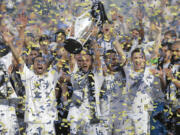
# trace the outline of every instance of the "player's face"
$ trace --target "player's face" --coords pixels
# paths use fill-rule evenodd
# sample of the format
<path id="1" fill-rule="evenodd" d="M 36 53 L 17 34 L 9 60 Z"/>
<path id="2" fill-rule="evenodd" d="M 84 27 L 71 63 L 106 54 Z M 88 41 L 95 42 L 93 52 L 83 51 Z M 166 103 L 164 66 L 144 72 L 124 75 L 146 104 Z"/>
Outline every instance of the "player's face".
<path id="1" fill-rule="evenodd" d="M 47 50 L 48 48 L 49 43 L 50 44 L 49 40 L 45 40 L 40 42 L 40 46 L 41 48 L 39 49 L 43 50 Z"/>
<path id="2" fill-rule="evenodd" d="M 111 13 L 112 20 L 116 20 L 118 15 L 117 16 L 117 11 L 115 10 L 114 9 Z"/>
<path id="3" fill-rule="evenodd" d="M 177 45 L 173 45 L 171 49 L 172 50 L 172 54 L 173 54 L 175 60 L 180 58 L 180 44 L 175 44 Z"/>
<path id="4" fill-rule="evenodd" d="M 108 54 L 106 57 L 105 62 L 107 67 L 109 71 L 115 71 L 116 67 L 117 69 L 118 63 L 118 59 L 116 54 L 114 53 L 110 53 L 112 54 Z"/>
<path id="5" fill-rule="evenodd" d="M 82 56 L 78 59 L 79 61 L 78 62 L 78 66 L 83 72 L 87 72 L 91 69 L 92 65 L 92 59 L 90 55 L 80 55 Z"/>
<path id="6" fill-rule="evenodd" d="M 30 54 L 28 56 L 28 64 L 33 64 L 33 58 L 37 57 L 39 53 L 37 52 L 39 51 L 33 50 L 32 50 Z"/>
<path id="7" fill-rule="evenodd" d="M 37 75 L 41 75 L 45 73 L 47 69 L 47 65 L 45 59 L 44 61 L 43 57 L 37 57 L 36 59 L 35 57 L 34 64 L 34 71 Z"/>
<path id="8" fill-rule="evenodd" d="M 138 38 L 139 36 L 139 32 L 137 30 L 133 30 L 132 33 L 133 38 Z"/>
<path id="9" fill-rule="evenodd" d="M 142 53 L 138 52 L 134 53 L 132 57 L 132 61 L 134 66 L 134 70 L 136 71 L 143 70 L 145 67 L 145 61 L 146 63 L 145 57 Z"/>
<path id="10" fill-rule="evenodd" d="M 174 38 L 170 35 L 172 34 L 168 34 L 164 35 L 164 41 L 167 42 L 175 42 L 176 40 L 176 38 Z"/>
<path id="11" fill-rule="evenodd" d="M 61 33 L 59 33 L 56 38 L 56 42 L 59 43 L 63 43 L 65 40 L 65 36 Z"/>
<path id="12" fill-rule="evenodd" d="M 166 62 L 171 59 L 171 54 L 172 54 L 170 50 L 169 50 L 167 46 L 163 46 L 165 47 L 162 47 L 162 51 L 165 56 L 164 61 L 165 59 L 165 63 Z"/>
<path id="13" fill-rule="evenodd" d="M 180 114 L 180 108 L 178 108 L 177 111 L 178 114 Z"/>
<path id="14" fill-rule="evenodd" d="M 104 24 L 103 27 L 103 31 L 104 35 L 111 35 L 113 33 L 113 29 L 112 24 Z"/>

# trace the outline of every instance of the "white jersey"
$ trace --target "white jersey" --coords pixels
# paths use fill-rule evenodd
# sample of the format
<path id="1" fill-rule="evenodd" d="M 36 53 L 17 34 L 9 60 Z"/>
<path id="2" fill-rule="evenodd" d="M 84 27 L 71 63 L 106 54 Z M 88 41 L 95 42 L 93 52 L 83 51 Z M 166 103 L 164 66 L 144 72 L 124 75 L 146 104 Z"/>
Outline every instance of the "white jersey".
<path id="1" fill-rule="evenodd" d="M 91 114 L 90 113 L 90 109 L 89 96 L 90 96 L 88 91 L 87 77 L 83 78 L 81 74 L 77 74 L 80 72 L 76 72 L 76 73 L 72 75 L 71 81 L 74 89 L 73 94 L 79 97 L 79 98 L 81 102 L 79 107 L 77 106 L 72 102 L 70 106 L 68 117 L 68 122 L 69 120 L 71 124 L 70 125 L 71 133 L 77 134 L 79 128 L 83 128 L 83 130 L 87 130 L 91 132 L 87 133 L 93 135 L 92 131 L 95 129 L 91 126 L 88 126 L 90 121 Z M 101 88 L 103 81 L 103 76 L 101 72 L 99 73 L 95 72 L 97 73 L 94 73 L 95 91 L 96 109 L 95 107 L 96 116 L 98 116 L 98 118 L 101 114 L 100 115 L 99 98 L 100 88 Z M 83 83 L 83 87 L 79 87 L 79 83 Z M 81 123 L 83 121 L 86 123 Z M 87 126 L 89 127 L 86 127 Z"/>
<path id="2" fill-rule="evenodd" d="M 97 72 L 95 73 L 94 73 L 95 89 L 96 106 L 97 116 L 100 116 L 101 115 L 99 105 L 100 101 L 99 100 L 100 90 L 104 80 L 103 73 L 101 72 Z M 79 75 L 76 74 L 78 73 L 74 73 L 73 75 L 72 73 L 71 83 L 72 81 L 73 87 L 77 90 L 73 91 L 79 96 L 82 97 L 83 95 L 82 96 L 82 91 L 78 90 L 75 88 L 77 84 L 75 83 L 77 82 L 75 82 L 78 77 L 79 79 Z M 85 94 L 84 100 L 83 102 L 87 104 L 88 101 L 89 103 L 87 95 Z M 87 85 L 86 84 L 83 90 L 86 94 L 88 87 L 87 89 Z M 71 106 L 75 107 L 74 106 L 73 103 Z"/>
<path id="3" fill-rule="evenodd" d="M 115 113 L 117 113 L 125 110 L 125 100 L 126 96 L 125 94 L 126 92 L 124 91 L 125 81 L 123 78 L 123 75 L 119 72 L 118 72 L 113 75 L 108 74 L 110 75 L 105 76 L 104 82 L 102 88 L 102 94 L 100 107 L 101 109 L 101 115 L 106 117 L 111 115 Z"/>
<path id="4" fill-rule="evenodd" d="M 126 66 L 125 70 L 127 79 L 127 83 L 126 87 L 128 92 L 128 96 L 129 102 L 128 101 L 129 107 L 129 117 L 134 121 L 135 131 L 136 134 L 142 134 L 140 133 L 148 134 L 150 130 L 149 121 L 149 111 L 152 111 L 153 109 L 153 101 L 161 101 L 164 99 L 164 95 L 161 90 L 160 87 L 160 85 L 159 78 L 154 77 L 151 73 L 150 75 L 150 68 L 152 67 L 146 67 L 144 71 L 145 72 L 135 72 L 133 69 L 133 67 L 129 67 L 128 69 Z M 129 71 L 127 70 L 130 69 Z"/>
<path id="5" fill-rule="evenodd" d="M 26 92 L 25 115 L 25 122 L 42 123 L 46 123 L 57 119 L 56 99 L 55 93 L 55 89 L 57 81 L 59 76 L 57 72 L 54 70 L 52 70 L 41 76 L 40 75 L 36 75 L 33 71 L 29 70 L 25 64 L 23 72 L 21 75 L 25 88 Z"/>
<path id="6" fill-rule="evenodd" d="M 8 81 L 9 77 L 5 66 L 0 60 L 0 76 L 1 80 L 0 93 L 0 133 L 4 135 L 13 135 L 17 133 L 18 131 L 18 127 L 16 114 L 14 104 L 15 104 L 17 100 L 17 96 L 9 80 Z M 1 81 L 3 81 L 2 78 L 4 78 L 4 82 Z"/>

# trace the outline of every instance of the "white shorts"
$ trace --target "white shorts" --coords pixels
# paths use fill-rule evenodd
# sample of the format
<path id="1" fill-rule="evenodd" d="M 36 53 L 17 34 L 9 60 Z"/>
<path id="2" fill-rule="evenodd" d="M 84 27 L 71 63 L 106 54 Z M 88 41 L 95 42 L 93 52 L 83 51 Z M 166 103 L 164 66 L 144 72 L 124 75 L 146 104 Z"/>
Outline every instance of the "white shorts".
<path id="1" fill-rule="evenodd" d="M 15 108 L 13 107 L 11 107 L 7 105 L 0 105 L 0 133 L 2 133 L 2 135 L 14 135 L 18 134 L 19 126 L 18 128 L 18 123 L 15 111 Z"/>
<path id="2" fill-rule="evenodd" d="M 135 133 L 139 135 L 140 134 L 149 134 L 150 132 L 150 127 L 149 122 L 150 124 L 150 118 L 148 110 L 151 110 L 152 106 L 151 101 L 152 101 L 151 97 L 147 94 L 145 93 L 137 92 L 137 96 L 136 96 L 132 105 L 132 113 L 131 117 L 133 120 L 135 129 Z"/>
<path id="3" fill-rule="evenodd" d="M 35 135 L 33 134 L 37 135 L 35 134 L 40 135 L 55 135 L 55 128 L 53 120 L 52 122 L 46 123 L 45 124 L 39 123 L 34 123 L 28 122 L 27 125 L 26 131 L 26 135 Z"/>
<path id="4" fill-rule="evenodd" d="M 77 134 L 79 132 L 83 132 L 83 130 L 87 130 L 86 129 L 89 124 L 90 120 L 89 116 L 90 118 L 90 109 L 86 108 L 85 105 L 82 104 L 79 108 L 78 108 L 74 106 L 69 109 L 69 111 L 68 118 L 67 118 L 70 123 L 70 132 L 73 134 Z"/>

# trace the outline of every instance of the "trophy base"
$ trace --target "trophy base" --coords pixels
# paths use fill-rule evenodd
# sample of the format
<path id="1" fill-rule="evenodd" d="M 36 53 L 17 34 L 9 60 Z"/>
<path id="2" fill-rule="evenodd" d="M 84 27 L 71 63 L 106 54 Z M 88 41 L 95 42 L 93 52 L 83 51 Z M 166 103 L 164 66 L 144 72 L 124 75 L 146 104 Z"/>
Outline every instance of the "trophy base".
<path id="1" fill-rule="evenodd" d="M 83 48 L 81 43 L 78 41 L 74 39 L 70 38 L 68 39 L 66 39 L 64 43 L 65 44 L 64 47 L 67 51 L 73 54 L 79 54 Z"/>

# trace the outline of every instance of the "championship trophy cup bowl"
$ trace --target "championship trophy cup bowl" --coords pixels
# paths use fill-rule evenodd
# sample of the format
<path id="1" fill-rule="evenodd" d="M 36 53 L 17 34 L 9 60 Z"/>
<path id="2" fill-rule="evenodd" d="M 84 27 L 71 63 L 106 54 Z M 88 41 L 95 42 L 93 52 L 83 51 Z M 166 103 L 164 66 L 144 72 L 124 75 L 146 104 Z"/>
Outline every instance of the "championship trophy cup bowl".
<path id="1" fill-rule="evenodd" d="M 73 30 L 73 36 L 68 36 L 64 43 L 64 48 L 69 52 L 73 54 L 77 54 L 80 53 L 83 48 L 83 47 L 89 38 L 92 34 L 92 29 L 93 31 L 94 26 L 99 26 L 103 24 L 106 20 L 108 20 L 106 15 L 105 12 L 103 4 L 99 1 L 96 0 L 92 5 L 91 10 L 89 10 L 83 13 L 81 16 L 77 17 L 73 25 L 72 30 L 70 33 L 70 35 Z"/>

